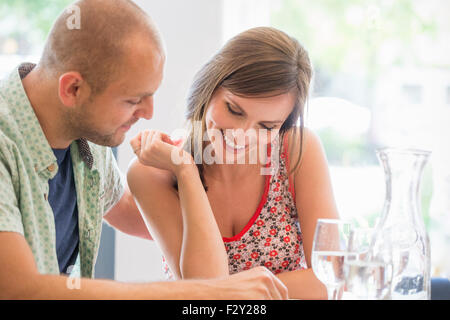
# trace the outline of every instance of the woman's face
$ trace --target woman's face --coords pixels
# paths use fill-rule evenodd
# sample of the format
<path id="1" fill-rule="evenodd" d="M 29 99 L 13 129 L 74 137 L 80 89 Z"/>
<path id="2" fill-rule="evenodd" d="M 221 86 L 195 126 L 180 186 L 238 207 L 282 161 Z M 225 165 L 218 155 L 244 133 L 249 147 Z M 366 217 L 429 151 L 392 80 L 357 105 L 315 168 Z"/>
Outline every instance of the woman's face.
<path id="1" fill-rule="evenodd" d="M 280 128 L 292 111 L 295 103 L 295 94 L 290 92 L 271 97 L 258 98 L 252 97 L 248 98 L 235 95 L 228 90 L 223 88 L 218 88 L 214 94 L 206 111 L 205 120 L 208 137 L 211 142 L 216 156 L 223 157 L 225 163 L 225 159 L 232 158 L 236 160 L 242 158 L 259 146 L 259 150 L 271 141 L 278 136 Z"/>

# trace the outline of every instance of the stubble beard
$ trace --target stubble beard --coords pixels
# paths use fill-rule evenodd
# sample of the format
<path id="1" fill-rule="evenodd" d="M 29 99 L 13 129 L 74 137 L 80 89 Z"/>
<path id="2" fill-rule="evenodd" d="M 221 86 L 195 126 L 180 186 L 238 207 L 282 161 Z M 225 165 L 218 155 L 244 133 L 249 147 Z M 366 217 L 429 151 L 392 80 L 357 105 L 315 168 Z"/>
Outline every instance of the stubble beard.
<path id="1" fill-rule="evenodd" d="M 117 134 L 117 130 L 112 133 L 104 133 L 99 131 L 96 125 L 92 122 L 92 118 L 87 111 L 90 106 L 84 105 L 80 109 L 85 111 L 83 112 L 72 112 L 68 114 L 67 119 L 66 128 L 71 132 L 74 137 L 83 138 L 95 144 L 103 146 L 112 147 L 117 147 L 123 142 L 125 138 L 125 133 L 120 138 Z"/>

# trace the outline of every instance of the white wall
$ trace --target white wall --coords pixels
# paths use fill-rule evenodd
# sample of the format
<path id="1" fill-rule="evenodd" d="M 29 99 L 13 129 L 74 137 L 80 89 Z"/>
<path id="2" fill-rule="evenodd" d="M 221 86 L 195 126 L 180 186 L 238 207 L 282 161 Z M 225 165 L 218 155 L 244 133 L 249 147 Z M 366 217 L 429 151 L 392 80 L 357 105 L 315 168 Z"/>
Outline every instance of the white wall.
<path id="1" fill-rule="evenodd" d="M 164 79 L 160 88 L 155 96 L 154 118 L 150 121 L 140 120 L 128 133 L 125 142 L 118 150 L 118 161 L 120 169 L 125 173 L 129 163 L 134 156 L 128 144 L 129 139 L 142 130 L 148 128 L 160 130 L 170 134 L 176 129 L 184 126 L 185 100 L 194 75 L 209 58 L 217 52 L 226 40 L 238 33 L 246 29 L 257 26 L 269 26 L 269 0 L 172 0 L 168 1 L 156 0 L 147 1 L 143 0 L 135 0 L 154 20 L 160 31 L 165 42 L 167 58 Z M 116 235 L 115 264 L 115 279 L 121 281 L 151 281 L 163 279 L 161 268 L 161 254 L 155 243 L 128 236 L 118 231 Z"/>
<path id="2" fill-rule="evenodd" d="M 170 134 L 174 130 L 183 126 L 184 121 L 185 101 L 189 86 L 195 73 L 222 45 L 222 0 L 198 0 L 192 1 L 178 0 L 164 1 L 154 0 L 150 1 L 138 0 L 136 3 L 149 13 L 158 27 L 165 42 L 167 53 L 167 58 L 164 78 L 161 86 L 155 96 L 154 119 L 147 121 L 142 119 L 128 132 L 125 142 L 118 148 L 118 161 L 120 169 L 125 173 L 133 154 L 128 141 L 140 131 L 147 128 L 160 130 Z M 160 251 L 154 242 L 131 237 L 117 231 L 116 236 L 115 263 L 115 279 L 121 281 L 142 281 L 162 279 Z"/>
<path id="3" fill-rule="evenodd" d="M 277 3 L 273 0 L 226 0 L 223 4 L 223 33 L 224 41 L 247 29 L 258 26 L 270 26 L 270 7 L 276 7 Z"/>

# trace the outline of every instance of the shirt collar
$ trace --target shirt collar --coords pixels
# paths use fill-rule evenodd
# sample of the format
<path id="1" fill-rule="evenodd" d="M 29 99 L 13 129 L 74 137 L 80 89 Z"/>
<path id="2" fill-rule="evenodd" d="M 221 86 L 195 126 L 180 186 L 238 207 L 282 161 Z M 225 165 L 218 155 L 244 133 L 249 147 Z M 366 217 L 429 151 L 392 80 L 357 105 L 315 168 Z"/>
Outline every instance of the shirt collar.
<path id="1" fill-rule="evenodd" d="M 56 162 L 56 158 L 46 138 L 23 87 L 22 80 L 35 66 L 35 64 L 29 63 L 23 63 L 15 71 L 11 73 L 7 83 L 14 88 L 12 89 L 17 91 L 19 97 L 16 103 L 17 104 L 10 109 L 17 122 L 24 137 L 32 135 L 34 136 L 38 135 L 38 140 L 42 143 L 30 145 L 27 141 L 27 145 L 29 149 L 38 161 L 36 163 L 36 170 L 40 171 L 48 167 L 50 163 Z M 93 166 L 94 162 L 90 147 L 87 140 L 83 138 L 76 140 L 78 147 L 79 155 L 87 167 L 91 170 Z M 31 125 L 21 125 L 21 123 L 28 123 Z"/>

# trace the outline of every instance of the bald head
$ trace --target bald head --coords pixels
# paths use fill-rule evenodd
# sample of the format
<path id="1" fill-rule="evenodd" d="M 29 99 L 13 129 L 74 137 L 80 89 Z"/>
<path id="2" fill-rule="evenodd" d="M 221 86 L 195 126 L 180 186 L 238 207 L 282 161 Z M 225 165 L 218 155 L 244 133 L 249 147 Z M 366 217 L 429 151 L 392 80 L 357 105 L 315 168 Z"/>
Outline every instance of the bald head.
<path id="1" fill-rule="evenodd" d="M 47 40 L 39 66 L 46 72 L 54 77 L 70 71 L 77 71 L 89 85 L 94 94 L 99 93 L 105 89 L 109 83 L 126 71 L 126 63 L 136 41 L 142 44 L 147 44 L 154 54 L 163 54 L 163 44 L 155 25 L 146 13 L 131 1 L 125 0 L 82 0 L 74 3 L 78 11 L 64 10 L 54 23 Z M 69 28 L 68 22 L 73 15 L 79 13 L 79 28 Z"/>

